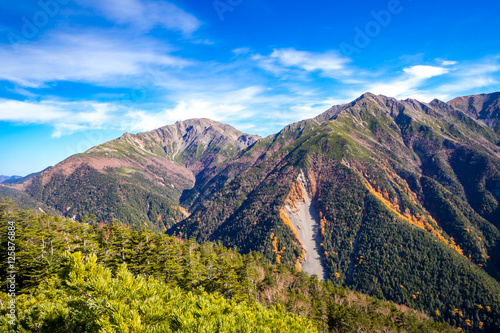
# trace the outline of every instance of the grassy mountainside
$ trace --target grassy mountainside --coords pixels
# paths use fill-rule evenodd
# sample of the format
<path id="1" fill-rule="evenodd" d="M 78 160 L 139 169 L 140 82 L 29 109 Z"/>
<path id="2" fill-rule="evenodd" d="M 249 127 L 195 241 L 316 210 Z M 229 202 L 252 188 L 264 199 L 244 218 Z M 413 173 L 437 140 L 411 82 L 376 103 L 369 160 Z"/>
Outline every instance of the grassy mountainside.
<path id="1" fill-rule="evenodd" d="M 0 291 L 0 318 L 2 332 L 195 332 L 357 332 L 361 331 L 380 332 L 450 332 L 455 331 L 446 325 L 433 322 L 428 316 L 406 307 L 378 300 L 329 283 L 320 282 L 290 267 L 272 265 L 258 253 L 243 255 L 213 243 L 200 244 L 153 233 L 145 228 L 135 229 L 125 224 L 98 224 L 76 223 L 63 218 L 17 210 L 7 202 L 1 202 L 0 207 L 0 243 L 6 246 L 8 226 L 16 226 L 16 263 L 20 269 L 17 276 L 17 325 L 8 325 L 7 308 L 8 295 Z M 6 253 L 1 253 L 0 275 L 5 279 L 7 270 Z"/>

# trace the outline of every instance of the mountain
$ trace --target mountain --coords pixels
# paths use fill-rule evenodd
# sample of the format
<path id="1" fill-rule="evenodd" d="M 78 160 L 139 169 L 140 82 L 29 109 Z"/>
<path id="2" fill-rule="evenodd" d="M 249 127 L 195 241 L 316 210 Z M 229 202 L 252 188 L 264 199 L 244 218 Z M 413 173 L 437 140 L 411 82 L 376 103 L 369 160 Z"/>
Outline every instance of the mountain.
<path id="1" fill-rule="evenodd" d="M 475 95 L 463 97 L 459 97 L 450 101 L 449 104 L 461 110 L 476 120 L 477 120 L 495 130 L 497 134 L 500 134 L 500 92 L 495 92 L 497 93 Z"/>
<path id="2" fill-rule="evenodd" d="M 473 318 L 477 329 L 478 304 L 486 303 L 499 305 L 497 296 L 499 272 L 499 210 L 500 149 L 496 144 L 500 139 L 493 131 L 450 104 L 436 100 L 431 103 L 422 103 L 411 99 L 403 101 L 371 94 L 366 94 L 351 103 L 334 107 L 315 118 L 287 126 L 279 133 L 260 140 L 227 165 L 219 166 L 199 179 L 194 188 L 183 193 L 182 203 L 190 208 L 191 215 L 168 230 L 169 234 L 204 241 L 220 241 L 227 246 L 235 246 L 244 253 L 258 251 L 274 262 L 293 264 L 304 268 L 312 261 L 322 261 L 329 279 L 377 297 L 391 300 L 432 313 L 440 313 L 454 325 L 467 326 L 464 318 Z M 497 314 L 488 327 L 500 327 Z"/>
<path id="3" fill-rule="evenodd" d="M 12 180 L 16 180 L 22 178 L 21 176 L 6 176 L 0 175 L 0 183 L 2 183 L 6 181 Z"/>
<path id="4" fill-rule="evenodd" d="M 222 163 L 256 141 L 259 137 L 242 133 L 228 125 L 221 124 L 207 119 L 192 119 L 152 131 L 135 135 L 127 133 L 117 139 L 92 148 L 85 153 L 72 156 L 57 165 L 27 179 L 21 184 L 12 184 L 12 188 L 27 193 L 36 200 L 53 207 L 66 216 L 80 220 L 87 214 L 92 214 L 94 219 L 110 223 L 115 218 L 135 225 L 146 223 L 154 230 L 162 230 L 170 226 L 176 221 L 183 219 L 188 214 L 179 204 L 179 198 L 184 190 L 192 187 L 199 173 Z"/>
<path id="5" fill-rule="evenodd" d="M 183 238 L 217 242 L 245 253 L 256 251 L 275 264 L 287 264 L 369 295 L 412 307 L 465 330 L 496 332 L 500 326 L 500 203 L 500 135 L 494 131 L 498 113 L 491 95 L 470 96 L 448 102 L 436 100 L 426 104 L 413 99 L 402 100 L 366 93 L 350 103 L 333 107 L 314 118 L 288 125 L 278 133 L 264 138 L 244 134 L 229 126 L 204 119 L 189 120 L 137 135 L 128 134 L 68 159 L 22 184 L 12 186 L 68 216 L 80 219 L 86 214 L 94 214 L 96 220 L 108 222 L 115 218 L 137 225 L 145 222 L 150 228 Z"/>
<path id="6" fill-rule="evenodd" d="M 200 178 L 194 188 L 183 194 L 182 203 L 190 205 L 191 215 L 169 231 L 187 237 L 195 237 L 200 241 L 221 239 L 229 245 L 236 245 L 245 251 L 271 249 L 269 233 L 272 228 L 283 229 L 283 246 L 289 249 L 283 253 L 289 260 L 299 255 L 300 242 L 293 245 L 293 229 L 283 223 L 281 208 L 288 202 L 293 201 L 293 189 L 304 186 L 297 184 L 301 173 L 310 183 L 302 192 L 307 192 L 316 202 L 314 206 L 319 210 L 319 218 L 331 223 L 339 217 L 343 220 L 358 215 L 356 211 L 347 212 L 350 197 L 355 196 L 354 208 L 361 209 L 359 203 L 367 192 L 381 200 L 388 210 L 396 212 L 398 217 L 406 219 L 409 224 L 426 229 L 452 248 L 465 247 L 467 256 L 472 255 L 479 264 L 487 264 L 488 249 L 498 235 L 497 227 L 500 220 L 496 179 L 500 179 L 499 166 L 500 149 L 495 144 L 498 138 L 493 132 L 444 102 L 421 103 L 414 100 L 400 101 L 382 96 L 366 94 L 352 103 L 332 108 L 316 118 L 287 126 L 280 133 L 261 140 L 238 157 L 229 166 L 221 165 L 204 178 Z M 453 221 L 441 214 L 442 207 L 436 204 L 433 196 L 437 196 L 454 211 L 462 211 Z M 339 185 L 330 181 L 341 177 L 337 181 L 352 183 L 345 196 L 340 198 Z M 334 212 L 329 208 L 335 203 L 343 207 L 343 212 Z M 477 237 L 465 234 L 470 225 Z M 335 197 L 330 197 L 331 187 L 335 189 Z M 460 225 L 455 219 L 463 220 Z"/>

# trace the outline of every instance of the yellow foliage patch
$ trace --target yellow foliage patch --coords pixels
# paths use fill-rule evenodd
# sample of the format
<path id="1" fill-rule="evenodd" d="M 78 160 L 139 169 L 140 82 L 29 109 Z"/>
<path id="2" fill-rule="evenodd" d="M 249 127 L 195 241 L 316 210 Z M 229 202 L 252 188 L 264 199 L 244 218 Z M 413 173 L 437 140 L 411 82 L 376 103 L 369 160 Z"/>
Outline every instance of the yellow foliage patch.
<path id="1" fill-rule="evenodd" d="M 444 237 L 441 230 L 437 230 L 433 227 L 438 223 L 429 215 L 411 214 L 410 210 L 407 207 L 403 212 L 397 198 L 391 199 L 389 195 L 385 189 L 379 190 L 374 180 L 370 181 L 360 172 L 354 168 L 350 168 L 357 172 L 361 177 L 363 183 L 370 193 L 376 197 L 390 210 L 403 220 L 421 229 L 425 230 L 456 251 L 463 256 L 463 250 L 454 242 L 453 237 L 449 240 Z M 386 173 L 393 183 L 395 183 L 403 193 L 405 193 L 413 204 L 417 205 L 417 199 L 416 194 L 411 191 L 406 181 L 402 179 L 396 174 L 383 165 L 379 165 Z"/>
<path id="2" fill-rule="evenodd" d="M 277 263 L 281 264 L 281 255 L 283 252 L 285 248 L 284 248 L 281 250 L 278 249 L 278 238 L 273 234 L 275 233 L 271 233 L 271 238 L 273 241 L 272 240 L 273 252 L 277 254 L 276 259 Z"/>
<path id="3" fill-rule="evenodd" d="M 305 194 L 303 188 L 301 184 L 297 179 L 293 184 L 290 192 L 285 200 L 285 204 L 292 208 L 297 208 L 297 201 L 300 201 L 305 202 Z"/>

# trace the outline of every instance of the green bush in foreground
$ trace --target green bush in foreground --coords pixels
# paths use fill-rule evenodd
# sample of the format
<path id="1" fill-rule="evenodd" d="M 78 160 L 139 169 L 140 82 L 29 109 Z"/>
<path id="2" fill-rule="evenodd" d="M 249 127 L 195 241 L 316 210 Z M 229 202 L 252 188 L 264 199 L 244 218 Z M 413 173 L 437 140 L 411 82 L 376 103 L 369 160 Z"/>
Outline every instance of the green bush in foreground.
<path id="1" fill-rule="evenodd" d="M 7 332 L 236 332 L 318 332 L 310 320 L 286 312 L 280 307 L 263 308 L 260 304 L 235 303 L 218 296 L 205 293 L 207 292 L 187 293 L 176 287 L 172 288 L 152 278 L 146 279 L 141 276 L 134 276 L 125 265 L 120 265 L 114 277 L 111 270 L 97 263 L 97 256 L 84 257 L 80 252 L 67 255 L 67 265 L 58 277 L 53 277 L 44 281 L 33 295 L 23 295 L 18 298 L 18 323 Z M 2 315 L 1 320 L 2 327 L 8 327 L 8 318 Z"/>

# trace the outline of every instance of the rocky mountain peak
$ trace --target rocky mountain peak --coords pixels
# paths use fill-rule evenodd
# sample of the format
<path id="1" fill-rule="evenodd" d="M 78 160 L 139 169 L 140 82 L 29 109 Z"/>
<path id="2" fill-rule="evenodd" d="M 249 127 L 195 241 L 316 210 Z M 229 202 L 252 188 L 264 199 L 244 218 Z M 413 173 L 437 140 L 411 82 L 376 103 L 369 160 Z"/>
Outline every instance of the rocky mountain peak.
<path id="1" fill-rule="evenodd" d="M 455 98 L 447 103 L 462 111 L 471 117 L 481 122 L 494 130 L 498 133 L 500 133 L 500 92 L 494 92 L 496 93 L 474 95 Z"/>
<path id="2" fill-rule="evenodd" d="M 178 121 L 172 125 L 165 126 L 143 134 L 147 136 L 153 135 L 161 140 L 163 144 L 175 143 L 183 147 L 188 146 L 193 143 L 199 143 L 204 145 L 208 145 L 214 140 L 221 140 L 234 145 L 240 149 L 243 149 L 255 143 L 260 137 L 256 135 L 245 134 L 230 125 L 224 124 L 205 118 L 196 118 L 183 121 Z"/>

